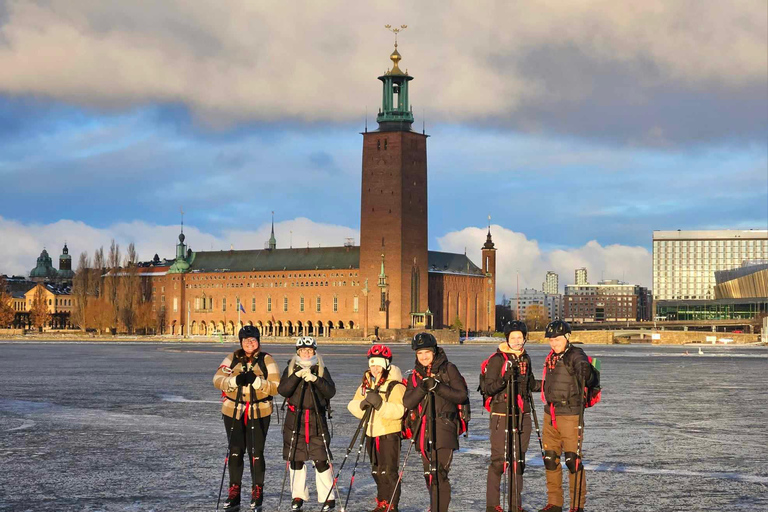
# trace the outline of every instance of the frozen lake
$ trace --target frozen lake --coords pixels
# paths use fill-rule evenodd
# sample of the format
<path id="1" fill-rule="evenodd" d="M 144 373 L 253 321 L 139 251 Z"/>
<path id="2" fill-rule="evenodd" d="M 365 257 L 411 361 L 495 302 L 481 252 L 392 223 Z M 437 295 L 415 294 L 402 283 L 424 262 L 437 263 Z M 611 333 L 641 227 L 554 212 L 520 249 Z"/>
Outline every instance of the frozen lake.
<path id="1" fill-rule="evenodd" d="M 214 511 L 226 445 L 226 436 L 219 410 L 219 393 L 211 384 L 213 373 L 234 344 L 66 343 L 1 343 L 0 351 L 0 510 Z M 645 346 L 584 346 L 588 354 L 602 359 L 603 402 L 586 412 L 587 511 L 768 511 L 768 403 L 768 349 L 757 347 L 703 347 L 704 355 L 696 354 L 697 348 Z M 452 346 L 445 350 L 464 375 L 472 392 L 473 418 L 468 439 L 463 438 L 452 469 L 453 511 L 483 511 L 485 506 L 485 477 L 489 454 L 487 419 L 476 390 L 480 363 L 495 349 L 492 345 Z M 337 384 L 332 447 L 339 463 L 358 422 L 345 410 L 366 366 L 364 346 L 325 346 L 319 345 Z M 266 511 L 276 511 L 284 464 L 280 458 L 279 427 L 274 417 L 267 444 Z M 546 504 L 544 473 L 534 432 L 528 457 L 524 504 L 530 512 Z M 400 510 L 412 512 L 425 510 L 428 503 L 418 458 L 412 455 L 406 475 Z M 348 511 L 372 510 L 374 486 L 366 463 L 359 467 Z M 394 346 L 395 364 L 406 370 L 413 366 L 413 352 L 406 346 Z M 294 351 L 287 345 L 265 346 L 282 367 Z M 548 347 L 533 345 L 528 347 L 539 375 Z M 350 479 L 346 468 L 340 479 L 344 492 Z"/>

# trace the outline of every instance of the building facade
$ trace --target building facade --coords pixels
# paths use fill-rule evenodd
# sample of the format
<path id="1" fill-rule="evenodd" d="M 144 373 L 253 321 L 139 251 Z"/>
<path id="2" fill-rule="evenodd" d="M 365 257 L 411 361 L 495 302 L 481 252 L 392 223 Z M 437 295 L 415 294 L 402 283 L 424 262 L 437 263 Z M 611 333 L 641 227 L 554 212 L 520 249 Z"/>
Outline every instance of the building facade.
<path id="1" fill-rule="evenodd" d="M 551 295 L 555 295 L 559 294 L 559 278 L 558 274 L 553 271 L 548 271 L 545 276 L 545 280 L 542 285 L 542 289 L 545 294 Z"/>
<path id="2" fill-rule="evenodd" d="M 574 285 L 587 285 L 588 283 L 587 269 L 584 267 L 575 270 L 575 278 Z"/>
<path id="3" fill-rule="evenodd" d="M 566 321 L 579 323 L 609 321 L 642 321 L 650 319 L 650 293 L 646 288 L 616 280 L 604 280 L 597 284 L 575 285 L 566 285 L 563 299 L 564 305 L 564 316 Z"/>
<path id="4" fill-rule="evenodd" d="M 486 332 L 495 329 L 495 272 L 496 250 L 489 231 L 482 252 L 482 266 L 477 266 L 466 255 L 428 251 L 427 134 L 412 131 L 413 115 L 409 102 L 408 85 L 413 78 L 399 68 L 400 55 L 396 48 L 390 57 L 393 67 L 378 79 L 382 82 L 383 96 L 377 130 L 363 133 L 360 222 L 360 245 L 298 249 L 278 249 L 274 228 L 266 249 L 191 252 L 182 229 L 174 262 L 169 266 L 155 266 L 150 276 L 154 311 L 165 316 L 168 332 L 175 334 L 235 333 L 241 325 L 254 324 L 266 336 L 329 335 L 339 329 L 363 329 L 364 334 L 380 329 L 440 328 L 453 325 L 458 317 L 464 329 Z"/>
<path id="5" fill-rule="evenodd" d="M 510 299 L 510 308 L 515 318 L 518 318 L 518 310 L 520 319 L 525 320 L 527 316 L 528 308 L 533 305 L 543 306 L 547 313 L 549 321 L 564 318 L 563 307 L 563 296 L 560 294 L 550 294 L 534 289 L 525 288 L 517 295 Z"/>

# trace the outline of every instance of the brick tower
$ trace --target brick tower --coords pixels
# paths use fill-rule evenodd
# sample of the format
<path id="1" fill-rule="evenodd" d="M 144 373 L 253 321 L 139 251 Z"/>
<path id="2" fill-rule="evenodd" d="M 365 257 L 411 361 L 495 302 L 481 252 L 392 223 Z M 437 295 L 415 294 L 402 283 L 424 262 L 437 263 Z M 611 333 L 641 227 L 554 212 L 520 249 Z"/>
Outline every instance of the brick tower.
<path id="1" fill-rule="evenodd" d="M 377 117 L 378 130 L 363 133 L 360 262 L 361 282 L 368 282 L 367 318 L 369 328 L 405 328 L 415 325 L 428 309 L 427 153 L 426 148 L 427 135 L 411 131 L 413 115 L 409 102 L 408 84 L 414 78 L 399 68 L 400 55 L 395 41 L 395 49 L 391 56 L 392 68 L 377 78 L 383 82 L 382 106 Z"/>

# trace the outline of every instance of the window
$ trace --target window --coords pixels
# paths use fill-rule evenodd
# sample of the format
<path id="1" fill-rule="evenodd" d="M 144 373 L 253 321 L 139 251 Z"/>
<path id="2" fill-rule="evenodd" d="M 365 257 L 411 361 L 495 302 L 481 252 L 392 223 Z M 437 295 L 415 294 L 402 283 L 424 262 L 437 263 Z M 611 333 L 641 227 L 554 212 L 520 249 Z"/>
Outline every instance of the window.
<path id="1" fill-rule="evenodd" d="M 226 298 L 222 298 L 222 311 L 225 312 L 226 312 Z"/>
<path id="2" fill-rule="evenodd" d="M 338 312 L 338 297 L 335 295 L 334 294 L 333 301 L 333 310 L 334 312 Z"/>
<path id="3" fill-rule="evenodd" d="M 271 312 L 272 310 L 272 301 L 271 296 L 268 296 L 267 299 L 267 312 Z"/>
<path id="4" fill-rule="evenodd" d="M 321 298 L 322 297 L 318 296 L 316 298 L 316 312 L 321 312 Z"/>
<path id="5" fill-rule="evenodd" d="M 288 298 L 289 297 L 285 296 L 283 298 L 283 311 L 286 312 L 288 311 Z"/>
<path id="6" fill-rule="evenodd" d="M 304 297 L 303 294 L 300 298 L 300 312 L 304 312 L 305 310 L 305 304 Z"/>
<path id="7" fill-rule="evenodd" d="M 173 302 L 173 310 L 174 312 L 178 312 L 178 298 L 176 297 L 174 297 Z"/>
<path id="8" fill-rule="evenodd" d="M 353 300 L 353 312 L 358 312 L 359 304 L 359 299 L 356 295 Z"/>
<path id="9" fill-rule="evenodd" d="M 252 298 L 252 302 L 251 307 L 252 312 L 255 312 L 256 310 L 256 297 Z"/>

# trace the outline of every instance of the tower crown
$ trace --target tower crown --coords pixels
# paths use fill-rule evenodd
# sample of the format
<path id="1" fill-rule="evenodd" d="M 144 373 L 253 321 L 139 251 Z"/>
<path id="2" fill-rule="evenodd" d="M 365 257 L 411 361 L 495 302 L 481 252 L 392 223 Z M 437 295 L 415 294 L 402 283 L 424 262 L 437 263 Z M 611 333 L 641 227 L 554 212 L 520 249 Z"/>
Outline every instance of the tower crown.
<path id="1" fill-rule="evenodd" d="M 399 63 L 403 58 L 398 51 L 397 39 L 395 39 L 395 48 L 390 57 L 393 67 L 377 78 L 383 82 L 382 104 L 377 117 L 380 131 L 409 131 L 414 120 L 411 106 L 409 102 L 408 83 L 414 78 L 399 68 Z M 407 27 L 403 25 L 398 29 L 393 29 L 389 26 L 385 27 L 394 33 L 396 38 L 399 31 Z"/>

